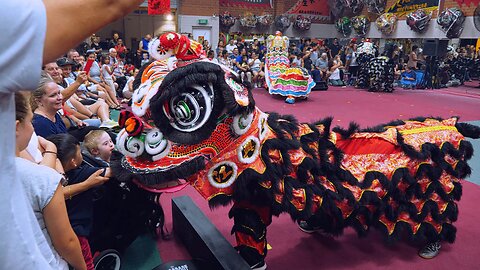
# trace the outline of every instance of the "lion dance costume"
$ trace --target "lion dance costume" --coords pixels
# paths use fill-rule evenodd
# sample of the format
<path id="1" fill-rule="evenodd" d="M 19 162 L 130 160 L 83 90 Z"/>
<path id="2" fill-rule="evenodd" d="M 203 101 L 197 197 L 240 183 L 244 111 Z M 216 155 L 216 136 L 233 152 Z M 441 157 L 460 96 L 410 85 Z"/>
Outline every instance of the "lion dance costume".
<path id="1" fill-rule="evenodd" d="M 462 194 L 461 179 L 471 172 L 466 162 L 473 154 L 472 146 L 464 137 L 480 137 L 480 128 L 464 123 L 458 123 L 456 118 L 444 119 L 423 118 L 393 122 L 367 130 L 360 130 L 354 123 L 346 130 L 331 127 L 332 119 L 327 118 L 314 123 L 299 123 L 291 116 L 264 113 L 256 107 L 251 93 L 229 69 L 206 60 L 200 44 L 176 33 L 167 33 L 150 43 L 150 52 L 157 60 L 146 66 L 134 83 L 132 113 L 122 112 L 120 122 L 122 128 L 117 139 L 117 147 L 125 156 L 112 166 L 120 181 L 136 181 L 146 186 L 157 187 L 177 179 L 184 179 L 206 199 L 212 207 L 234 203 L 229 215 L 234 221 L 233 233 L 236 237 L 238 251 L 251 266 L 263 261 L 267 253 L 267 228 L 273 217 L 286 212 L 295 220 L 317 219 L 318 223 L 327 233 L 339 234 L 347 227 L 352 227 L 363 236 L 373 227 L 379 229 L 390 240 L 394 240 L 404 233 L 417 240 L 454 242 L 456 231 L 454 224 L 458 214 L 457 202 Z M 172 61 L 171 55 L 176 55 L 177 62 Z"/>
<path id="2" fill-rule="evenodd" d="M 275 36 L 271 35 L 267 38 L 267 52 L 265 58 L 265 79 L 270 94 L 276 94 L 286 96 L 286 102 L 292 104 L 295 102 L 295 98 L 302 97 L 307 97 L 311 90 L 315 85 L 315 83 L 305 68 L 301 67 L 290 67 L 290 62 L 288 56 L 289 40 L 287 36 L 283 36 L 278 30 Z"/>
<path id="3" fill-rule="evenodd" d="M 357 49 L 358 59 L 360 66 L 357 85 L 360 88 L 368 89 L 368 91 L 377 92 L 393 92 L 394 72 L 394 64 L 389 55 L 376 57 L 378 49 L 374 44 L 367 40 L 358 45 Z"/>

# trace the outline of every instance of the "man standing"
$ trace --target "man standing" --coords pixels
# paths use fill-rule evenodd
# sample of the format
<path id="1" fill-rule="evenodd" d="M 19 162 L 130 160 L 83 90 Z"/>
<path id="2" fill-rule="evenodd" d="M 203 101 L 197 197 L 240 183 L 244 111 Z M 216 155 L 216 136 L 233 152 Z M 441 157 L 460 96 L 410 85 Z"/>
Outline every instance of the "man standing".
<path id="1" fill-rule="evenodd" d="M 139 44 L 139 54 L 140 56 L 144 54 L 142 53 L 147 53 L 148 55 L 148 45 L 152 38 L 153 37 L 149 34 L 146 34 L 144 38 L 143 37 Z"/>
<path id="2" fill-rule="evenodd" d="M 111 69 L 112 71 L 113 69 L 113 75 L 114 81 L 118 84 L 117 93 L 120 97 L 123 97 L 122 91 L 125 85 L 127 80 L 124 74 L 124 64 L 123 60 L 118 57 L 118 53 L 115 48 L 110 48 L 109 51 L 109 58 L 110 60 L 109 65 Z"/>
<path id="3" fill-rule="evenodd" d="M 333 57 L 337 55 L 340 51 L 341 49 L 341 45 L 339 43 L 337 38 L 334 38 L 333 41 L 333 43 L 328 46 L 330 50 L 331 54 L 331 57 Z"/>
<path id="4" fill-rule="evenodd" d="M 117 43 L 114 48 L 115 48 L 115 49 L 119 55 L 121 54 L 125 54 L 127 53 L 127 49 L 126 47 L 123 43 L 123 39 L 119 38 L 118 37 Z"/>

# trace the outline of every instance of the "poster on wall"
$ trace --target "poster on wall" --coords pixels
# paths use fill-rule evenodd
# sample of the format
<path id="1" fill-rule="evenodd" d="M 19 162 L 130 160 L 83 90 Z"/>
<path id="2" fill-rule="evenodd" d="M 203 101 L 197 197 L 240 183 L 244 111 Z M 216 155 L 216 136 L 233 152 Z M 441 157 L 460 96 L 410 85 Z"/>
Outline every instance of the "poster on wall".
<path id="1" fill-rule="evenodd" d="M 225 7 L 232 7 L 251 8 L 273 8 L 273 0 L 219 0 L 219 2 L 220 6 Z"/>
<path id="2" fill-rule="evenodd" d="M 299 15 L 310 18 L 312 23 L 324 23 L 329 21 L 329 10 L 327 0 L 299 0 L 295 5 L 286 12 L 286 16 L 287 15 L 295 19 Z"/>
<path id="3" fill-rule="evenodd" d="M 386 12 L 390 13 L 394 13 L 398 17 L 405 16 L 405 15 L 418 9 L 423 9 L 428 12 L 430 11 L 434 11 L 438 10 L 439 6 L 439 0 L 397 0 Z"/>

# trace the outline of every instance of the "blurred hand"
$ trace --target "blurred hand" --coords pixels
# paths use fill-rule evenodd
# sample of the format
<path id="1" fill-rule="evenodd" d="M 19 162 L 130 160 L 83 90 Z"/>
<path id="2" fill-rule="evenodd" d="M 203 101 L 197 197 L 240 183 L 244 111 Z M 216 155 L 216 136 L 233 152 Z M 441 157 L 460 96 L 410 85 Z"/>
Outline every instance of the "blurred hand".
<path id="1" fill-rule="evenodd" d="M 90 188 L 98 186 L 103 184 L 109 180 L 109 177 L 105 177 L 100 175 L 103 173 L 104 169 L 99 169 L 88 178 L 85 181 L 86 185 Z"/>
<path id="2" fill-rule="evenodd" d="M 56 152 L 57 152 L 57 148 L 55 144 L 48 140 L 40 136 L 38 136 L 39 147 L 41 152 L 47 151 Z"/>
<path id="3" fill-rule="evenodd" d="M 80 83 L 78 84 L 83 84 L 88 80 L 87 75 L 85 71 L 79 71 L 76 79 L 76 82 Z"/>
<path id="4" fill-rule="evenodd" d="M 77 122 L 76 123 L 78 128 L 82 128 L 88 126 L 88 124 L 87 123 L 80 120 Z"/>

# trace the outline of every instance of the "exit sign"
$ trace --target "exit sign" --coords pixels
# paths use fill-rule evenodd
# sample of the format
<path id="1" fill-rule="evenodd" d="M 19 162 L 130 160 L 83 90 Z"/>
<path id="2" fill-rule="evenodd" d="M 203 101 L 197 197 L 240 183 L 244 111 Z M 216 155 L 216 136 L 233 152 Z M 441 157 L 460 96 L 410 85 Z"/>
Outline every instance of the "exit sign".
<path id="1" fill-rule="evenodd" d="M 199 19 L 198 22 L 198 24 L 203 25 L 204 25 L 208 24 L 208 20 L 206 19 Z"/>

